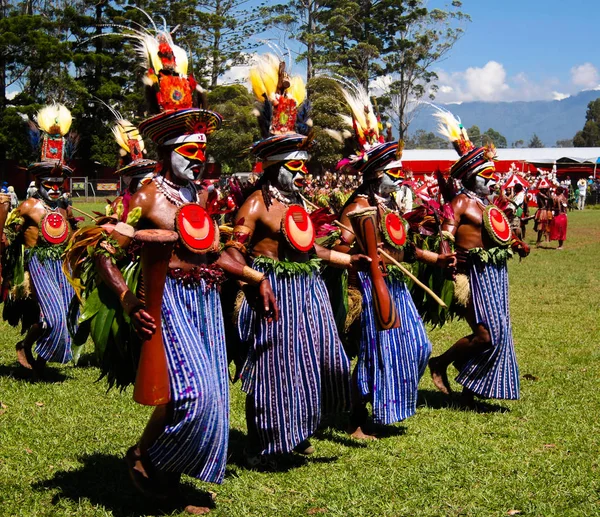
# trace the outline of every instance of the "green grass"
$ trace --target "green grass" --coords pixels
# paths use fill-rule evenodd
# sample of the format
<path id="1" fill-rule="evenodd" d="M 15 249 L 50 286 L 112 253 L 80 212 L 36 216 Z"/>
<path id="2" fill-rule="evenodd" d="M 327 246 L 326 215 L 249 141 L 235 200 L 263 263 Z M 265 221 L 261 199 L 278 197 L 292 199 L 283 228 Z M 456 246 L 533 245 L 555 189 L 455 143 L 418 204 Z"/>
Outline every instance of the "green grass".
<path id="1" fill-rule="evenodd" d="M 516 509 L 526 516 L 600 516 L 600 393 L 600 317 L 599 302 L 600 212 L 590 211 L 569 213 L 569 238 L 564 251 L 533 249 L 529 259 L 510 263 L 512 321 L 522 380 L 521 401 L 491 403 L 506 412 L 470 413 L 447 405 L 426 375 L 421 383 L 421 400 L 417 415 L 400 424 L 386 428 L 386 437 L 367 445 L 350 441 L 336 426 L 320 431 L 314 441 L 317 451 L 314 457 L 281 473 L 257 473 L 240 466 L 245 434 L 243 399 L 238 383 L 232 387 L 230 464 L 222 486 L 207 485 L 186 477 L 186 484 L 217 492 L 216 516 L 503 516 Z M 0 351 L 0 515 L 13 516 L 101 516 L 158 515 L 157 511 L 140 500 L 131 487 L 122 458 L 127 448 L 138 439 L 151 409 L 135 405 L 129 392 L 106 391 L 105 382 L 96 382 L 98 370 L 86 362 L 78 367 L 50 367 L 51 382 L 31 384 L 15 364 L 14 345 L 18 338 L 14 329 L 0 323 L 4 339 Z M 466 332 L 465 324 L 456 322 L 429 332 L 437 355 Z"/>

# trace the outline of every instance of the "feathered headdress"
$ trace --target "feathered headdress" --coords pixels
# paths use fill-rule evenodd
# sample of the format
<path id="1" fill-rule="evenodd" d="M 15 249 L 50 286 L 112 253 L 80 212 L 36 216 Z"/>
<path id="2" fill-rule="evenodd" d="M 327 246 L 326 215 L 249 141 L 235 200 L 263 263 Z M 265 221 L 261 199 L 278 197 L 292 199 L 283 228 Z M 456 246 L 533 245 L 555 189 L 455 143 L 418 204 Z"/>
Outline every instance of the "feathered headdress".
<path id="1" fill-rule="evenodd" d="M 286 62 L 275 55 L 268 53 L 257 58 L 249 73 L 251 85 L 256 99 L 260 105 L 256 113 L 258 117 L 262 136 L 266 138 L 273 135 L 281 135 L 291 133 L 307 134 L 312 124 L 309 118 L 309 105 L 306 101 L 306 89 L 303 79 L 297 75 L 291 77 L 286 70 Z"/>
<path id="2" fill-rule="evenodd" d="M 124 118 L 116 111 L 110 108 L 116 120 L 112 130 L 115 139 L 120 148 L 121 160 L 118 168 L 114 173 L 123 176 L 130 176 L 150 173 L 155 169 L 156 161 L 144 159 L 145 149 L 145 145 L 142 137 L 137 127 L 133 124 Z"/>
<path id="3" fill-rule="evenodd" d="M 41 161 L 30 165 L 29 170 L 33 175 L 48 174 L 54 176 L 70 175 L 73 171 L 65 164 L 65 160 L 71 158 L 77 147 L 78 135 L 70 135 L 69 138 L 65 138 L 69 132 L 72 122 L 72 116 L 68 108 L 61 104 L 54 103 L 46 106 L 39 110 L 35 117 L 35 122 L 29 122 L 31 141 L 35 148 L 41 144 Z"/>
<path id="4" fill-rule="evenodd" d="M 453 178 L 464 181 L 477 174 L 481 174 L 495 168 L 493 161 L 496 155 L 496 151 L 495 147 L 491 141 L 488 145 L 481 147 L 475 147 L 469 138 L 466 130 L 460 120 L 450 112 L 446 110 L 434 105 L 437 111 L 434 115 L 439 121 L 438 129 L 438 133 L 448 139 L 452 144 L 461 158 L 451 166 L 450 172 Z"/>

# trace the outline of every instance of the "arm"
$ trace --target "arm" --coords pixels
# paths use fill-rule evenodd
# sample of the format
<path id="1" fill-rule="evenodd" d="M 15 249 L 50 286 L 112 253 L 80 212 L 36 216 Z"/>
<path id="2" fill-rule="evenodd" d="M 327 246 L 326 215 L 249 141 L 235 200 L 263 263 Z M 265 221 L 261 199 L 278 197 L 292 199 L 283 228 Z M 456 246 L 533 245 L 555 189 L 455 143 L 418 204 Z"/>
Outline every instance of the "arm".
<path id="1" fill-rule="evenodd" d="M 270 283 L 264 274 L 247 266 L 248 248 L 252 240 L 258 218 L 259 208 L 259 201 L 255 198 L 249 198 L 242 206 L 234 218 L 236 222 L 230 240 L 226 243 L 225 248 L 216 263 L 228 274 L 236 279 L 252 286 L 258 286 L 261 303 L 258 308 L 269 321 L 273 319 L 278 320 L 279 313 L 274 294 Z"/>

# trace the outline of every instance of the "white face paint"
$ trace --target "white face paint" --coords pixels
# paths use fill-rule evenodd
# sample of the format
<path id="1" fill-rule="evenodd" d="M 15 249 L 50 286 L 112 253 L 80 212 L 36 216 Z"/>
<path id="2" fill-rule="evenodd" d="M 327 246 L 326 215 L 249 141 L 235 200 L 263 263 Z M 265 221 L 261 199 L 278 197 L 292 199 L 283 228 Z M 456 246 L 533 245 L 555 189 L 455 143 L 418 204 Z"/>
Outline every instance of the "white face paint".
<path id="1" fill-rule="evenodd" d="M 491 194 L 491 188 L 497 183 L 492 179 L 487 179 L 477 175 L 473 180 L 473 188 L 472 189 L 474 193 L 480 197 L 484 198 Z"/>
<path id="2" fill-rule="evenodd" d="M 199 160 L 195 160 L 187 158 L 176 152 L 172 151 L 170 156 L 171 160 L 171 168 L 174 175 L 178 178 L 182 180 L 192 181 L 200 178 L 203 168 L 203 162 Z"/>
<path id="3" fill-rule="evenodd" d="M 391 194 L 399 190 L 399 182 L 394 180 L 388 175 L 384 173 L 378 188 L 378 192 L 381 197 L 388 198 L 392 195 Z"/>
<path id="4" fill-rule="evenodd" d="M 40 195 L 44 200 L 54 202 L 58 200 L 62 195 L 62 186 L 64 182 L 63 178 L 48 177 L 42 177 L 40 183 L 38 190 Z"/>
<path id="5" fill-rule="evenodd" d="M 304 179 L 303 175 L 299 173 L 295 174 L 285 168 L 286 167 L 281 166 L 279 170 L 278 178 L 279 188 L 282 192 L 296 192 L 301 189 L 295 184 L 299 178 Z"/>

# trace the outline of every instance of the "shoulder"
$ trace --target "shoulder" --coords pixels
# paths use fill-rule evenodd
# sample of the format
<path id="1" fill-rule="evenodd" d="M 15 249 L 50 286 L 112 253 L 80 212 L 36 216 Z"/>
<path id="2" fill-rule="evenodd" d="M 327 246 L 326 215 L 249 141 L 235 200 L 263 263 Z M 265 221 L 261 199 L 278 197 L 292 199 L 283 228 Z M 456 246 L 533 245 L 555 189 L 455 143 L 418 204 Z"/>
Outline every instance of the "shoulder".
<path id="1" fill-rule="evenodd" d="M 29 198 L 21 203 L 18 208 L 19 212 L 23 215 L 27 215 L 37 208 L 41 208 L 41 202 L 37 199 L 33 198 Z"/>
<path id="2" fill-rule="evenodd" d="M 149 182 L 132 195 L 130 202 L 130 209 L 139 206 L 143 206 L 150 202 L 151 204 L 156 198 L 157 194 L 157 190 L 154 182 Z"/>
<path id="3" fill-rule="evenodd" d="M 450 205 L 456 215 L 458 215 L 464 212 L 470 204 L 472 200 L 466 195 L 461 193 L 456 196 L 450 203 Z"/>

